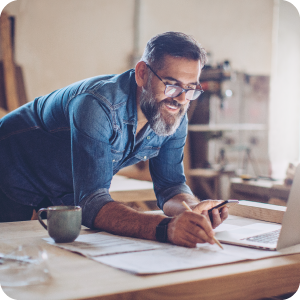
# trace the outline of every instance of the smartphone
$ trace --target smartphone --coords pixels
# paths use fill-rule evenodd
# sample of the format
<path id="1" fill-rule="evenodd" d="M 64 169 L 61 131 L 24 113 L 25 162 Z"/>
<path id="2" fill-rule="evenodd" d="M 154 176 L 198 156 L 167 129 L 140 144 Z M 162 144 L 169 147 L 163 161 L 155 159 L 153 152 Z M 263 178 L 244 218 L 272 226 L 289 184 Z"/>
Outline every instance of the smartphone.
<path id="1" fill-rule="evenodd" d="M 227 200 L 223 202 L 208 210 L 208 213 L 211 221 L 211 223 L 213 219 L 212 214 L 212 210 L 214 209 L 218 209 L 219 211 L 222 207 L 227 206 L 228 208 L 240 202 L 237 200 Z"/>

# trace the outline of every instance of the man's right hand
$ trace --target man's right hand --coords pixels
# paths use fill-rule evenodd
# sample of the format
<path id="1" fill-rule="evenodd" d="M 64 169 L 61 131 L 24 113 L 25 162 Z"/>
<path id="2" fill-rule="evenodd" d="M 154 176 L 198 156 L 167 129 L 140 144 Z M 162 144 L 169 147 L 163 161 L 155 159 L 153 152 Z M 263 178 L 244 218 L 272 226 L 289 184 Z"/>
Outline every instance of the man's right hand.
<path id="1" fill-rule="evenodd" d="M 213 238 L 214 234 L 211 224 L 205 215 L 198 214 L 194 212 L 186 211 L 177 216 L 169 223 L 168 228 L 168 240 L 172 243 L 180 246 L 191 247 L 196 247 L 196 243 L 203 243 L 207 242 L 213 245 L 215 242 Z"/>

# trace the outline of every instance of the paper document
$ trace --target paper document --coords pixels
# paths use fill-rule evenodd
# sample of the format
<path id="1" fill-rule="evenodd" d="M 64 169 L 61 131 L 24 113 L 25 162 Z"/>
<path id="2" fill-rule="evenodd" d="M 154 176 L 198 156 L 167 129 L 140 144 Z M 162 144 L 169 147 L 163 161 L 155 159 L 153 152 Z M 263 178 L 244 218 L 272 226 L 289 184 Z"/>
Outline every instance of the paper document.
<path id="1" fill-rule="evenodd" d="M 56 243 L 50 238 L 43 238 L 49 243 L 59 247 L 70 251 L 79 253 L 85 256 L 97 261 L 119 269 L 138 274 L 151 274 L 175 271 L 228 263 L 244 260 L 245 258 L 233 255 L 220 249 L 217 245 L 199 244 L 197 248 L 189 248 L 145 240 L 118 236 L 103 232 L 81 235 L 73 243 Z"/>
<path id="2" fill-rule="evenodd" d="M 153 274 L 211 266 L 236 262 L 238 261 L 258 259 L 294 253 L 300 253 L 300 245 L 295 246 L 278 251 L 268 251 L 248 248 L 244 247 L 222 244 L 224 250 L 220 249 L 217 245 L 203 244 L 198 244 L 196 248 L 190 248 L 182 247 L 166 243 L 167 244 L 152 241 L 118 236 L 103 232 L 80 235 L 73 243 L 61 243 L 57 244 L 50 238 L 44 238 L 49 243 L 70 251 L 79 253 L 89 258 L 107 265 L 133 273 L 142 275 L 149 274 Z M 267 223 L 260 221 L 248 219 L 235 216 L 229 216 L 215 231 L 227 230 L 249 225 L 254 222 Z"/>
<path id="3" fill-rule="evenodd" d="M 103 232 L 81 235 L 73 242 L 69 243 L 55 243 L 52 238 L 44 238 L 47 242 L 54 245 L 65 249 L 73 252 L 77 252 L 85 256 L 91 257 L 95 256 L 108 255 L 120 253 L 133 252 L 155 249 L 163 247 L 163 244 L 157 242 L 153 242 L 146 240 L 137 239 L 125 237 L 118 236 Z"/>
<path id="4" fill-rule="evenodd" d="M 245 260 L 244 258 L 238 257 L 225 253 L 216 245 L 209 245 L 205 244 L 205 246 L 194 248 L 188 248 L 171 245 L 165 248 L 153 250 L 134 253 L 127 253 L 116 255 L 103 256 L 99 257 L 94 257 L 95 260 L 113 267 L 134 273 L 143 275 L 170 272 L 174 271 L 191 269 L 235 262 Z"/>

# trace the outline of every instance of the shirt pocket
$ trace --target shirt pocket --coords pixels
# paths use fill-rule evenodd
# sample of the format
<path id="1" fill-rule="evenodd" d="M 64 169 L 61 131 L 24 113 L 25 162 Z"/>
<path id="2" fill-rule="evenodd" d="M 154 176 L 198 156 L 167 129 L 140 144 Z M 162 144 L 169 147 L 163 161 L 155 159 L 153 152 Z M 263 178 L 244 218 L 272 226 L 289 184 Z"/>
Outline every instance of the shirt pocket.
<path id="1" fill-rule="evenodd" d="M 147 161 L 147 160 L 152 158 L 156 156 L 158 156 L 160 148 L 161 147 L 149 147 L 149 146 L 140 150 L 135 156 L 138 160 L 143 161 Z"/>

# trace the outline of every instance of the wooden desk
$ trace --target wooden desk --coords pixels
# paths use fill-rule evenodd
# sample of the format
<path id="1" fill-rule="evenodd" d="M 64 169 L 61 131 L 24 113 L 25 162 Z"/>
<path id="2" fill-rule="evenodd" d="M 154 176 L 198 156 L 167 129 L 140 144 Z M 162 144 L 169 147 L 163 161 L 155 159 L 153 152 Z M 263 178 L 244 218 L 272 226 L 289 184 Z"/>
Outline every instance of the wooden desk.
<path id="1" fill-rule="evenodd" d="M 236 299 L 240 300 L 257 299 L 294 292 L 298 289 L 300 280 L 300 254 L 258 260 L 169 273 L 145 276 L 138 276 L 115 269 L 51 245 L 47 244 L 42 238 L 48 236 L 46 232 L 36 220 L 23 222 L 0 223 L 0 249 L 3 242 L 16 246 L 23 244 L 29 244 L 43 247 L 48 252 L 49 260 L 49 269 L 53 279 L 46 284 L 24 287 L 2 287 L 6 294 L 14 299 L 31 300 L 51 300 L 84 299 L 95 300 L 101 299 L 112 300 L 153 299 L 157 300 L 172 299 L 182 300 L 187 299 L 232 300 Z M 83 228 L 81 234 L 87 234 L 94 231 Z"/>

